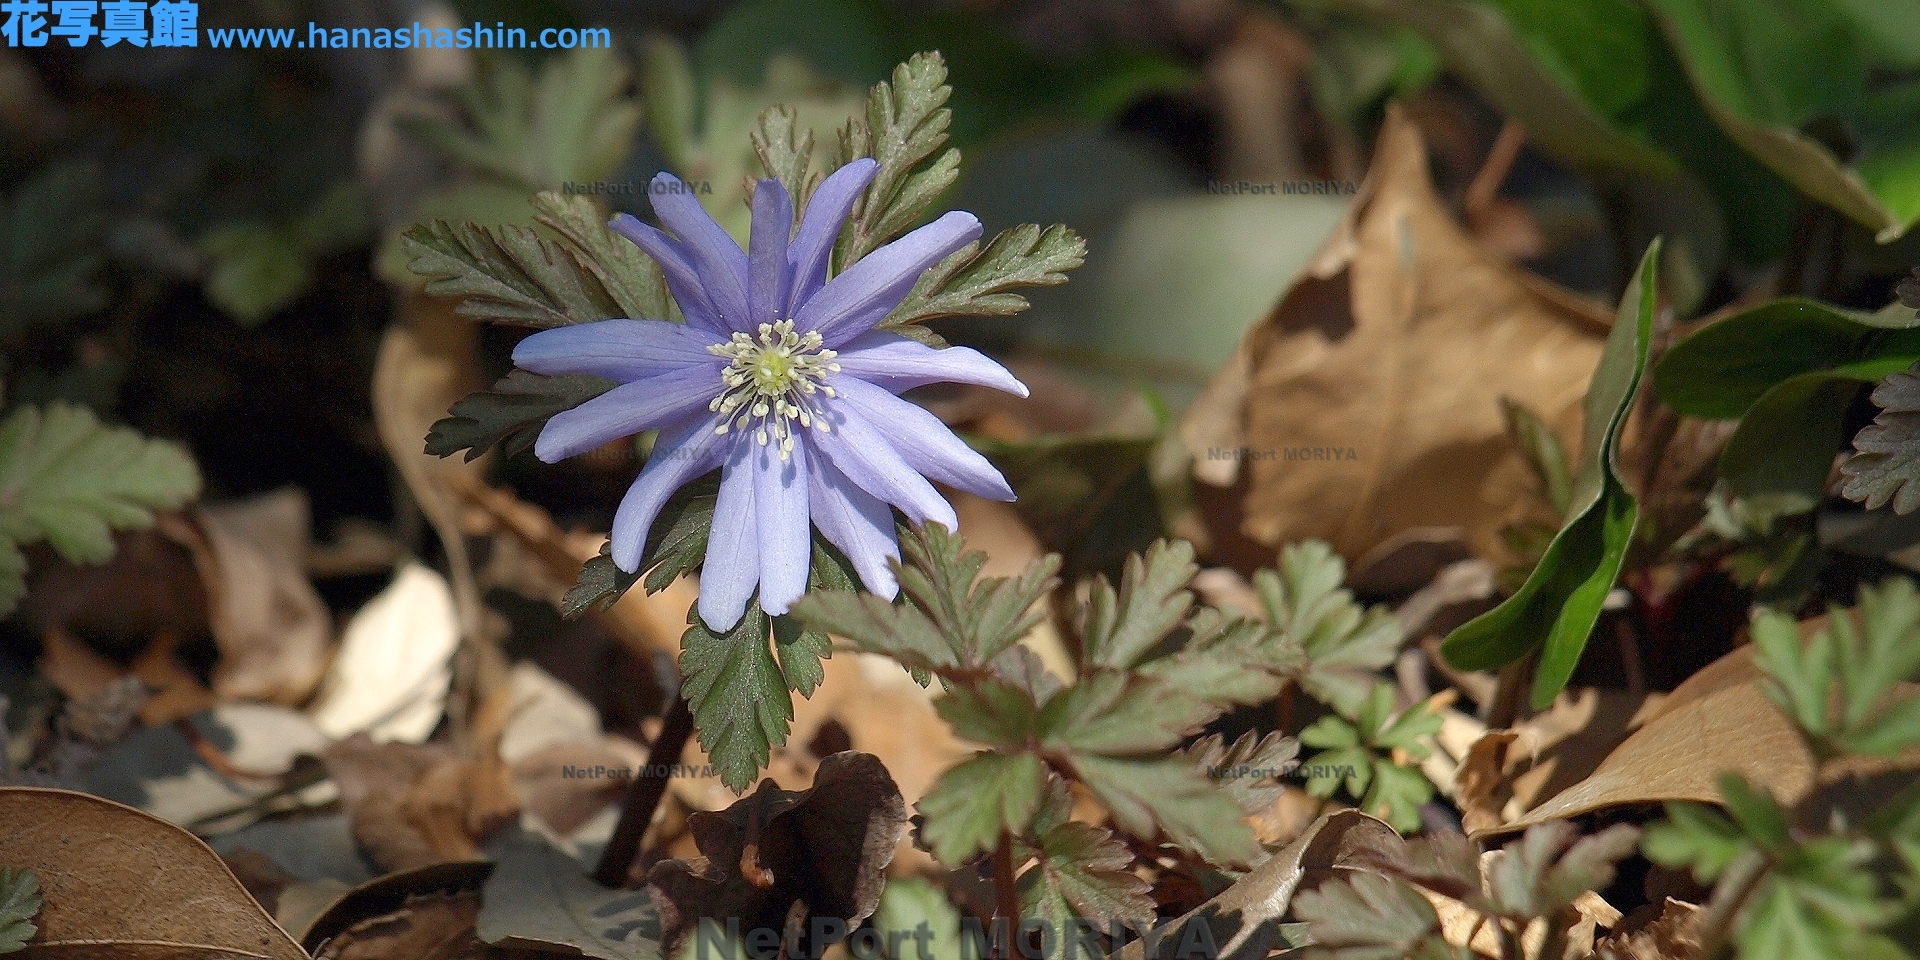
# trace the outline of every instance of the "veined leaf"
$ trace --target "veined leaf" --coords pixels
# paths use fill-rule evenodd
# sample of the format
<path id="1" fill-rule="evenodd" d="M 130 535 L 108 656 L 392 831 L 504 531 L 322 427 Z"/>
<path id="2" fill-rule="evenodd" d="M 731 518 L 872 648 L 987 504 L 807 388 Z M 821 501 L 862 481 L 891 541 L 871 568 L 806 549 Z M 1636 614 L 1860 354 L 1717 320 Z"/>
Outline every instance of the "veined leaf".
<path id="1" fill-rule="evenodd" d="M 529 227 L 509 224 L 494 229 L 470 223 L 451 225 L 441 220 L 414 225 L 401 238 L 410 271 L 430 279 L 425 289 L 428 294 L 462 298 L 457 312 L 470 318 L 540 328 L 591 322 L 620 316 L 625 312 L 590 269 L 567 247 L 543 238 Z"/>
<path id="2" fill-rule="evenodd" d="M 75 564 L 98 564 L 113 556 L 112 530 L 149 527 L 155 510 L 179 507 L 199 494 L 201 479 L 192 457 L 172 443 L 145 438 L 131 429 L 103 425 L 84 407 L 56 403 L 45 408 L 22 407 L 0 424 L 0 540 L 10 544 L 0 555 L 0 617 L 10 612 L 24 588 L 19 578 L 25 568 L 13 546 L 46 539 L 61 557 Z"/>
<path id="3" fill-rule="evenodd" d="M 38 913 L 42 903 L 38 879 L 31 870 L 0 867 L 0 954 L 20 951 L 38 930 L 32 920 Z"/>
<path id="4" fill-rule="evenodd" d="M 1618 439 L 1646 365 L 1656 304 L 1659 243 L 1651 244 L 1626 291 L 1613 329 L 1588 391 L 1581 467 L 1575 484 L 1567 520 L 1519 591 L 1495 608 L 1454 630 L 1443 643 L 1443 655 L 1461 669 L 1485 669 L 1513 662 L 1537 647 L 1542 650 L 1530 697 L 1536 709 L 1544 709 L 1569 680 L 1619 573 L 1638 521 L 1639 505 L 1618 474 Z"/>
<path id="5" fill-rule="evenodd" d="M 1920 506 L 1920 377 L 1913 369 L 1889 374 L 1874 388 L 1870 399 L 1881 408 L 1872 425 L 1862 428 L 1853 440 L 1854 453 L 1843 462 L 1841 469 L 1846 478 L 1841 493 L 1873 510 L 1891 504 L 1895 514 L 1908 514 Z"/>
<path id="6" fill-rule="evenodd" d="M 470 462 L 497 445 L 503 456 L 511 457 L 531 447 L 548 420 L 614 388 L 614 382 L 591 375 L 546 376 L 515 368 L 488 390 L 471 394 L 452 405 L 448 416 L 436 422 L 425 439 L 426 454 L 444 457 L 466 450 L 465 460 Z"/>
<path id="7" fill-rule="evenodd" d="M 1084 264 L 1085 241 L 1068 227 L 1058 224 L 1043 229 L 1037 225 L 1025 224 L 999 232 L 983 250 L 976 242 L 956 252 L 923 274 L 907 297 L 879 326 L 887 330 L 946 316 L 1008 316 L 1026 310 L 1030 305 L 1024 297 L 1008 291 L 1023 287 L 1052 286 L 1067 282 L 1066 272 Z"/>
<path id="8" fill-rule="evenodd" d="M 880 167 L 836 245 L 835 262 L 841 270 L 906 230 L 956 180 L 960 153 L 950 148 L 925 167 L 920 166 L 946 142 L 952 113 L 945 105 L 952 93 L 944 60 L 938 52 L 916 54 L 894 69 L 890 82 L 877 83 L 870 92 L 864 120 L 855 119 L 843 130 L 836 166 L 870 155 Z"/>
<path id="9" fill-rule="evenodd" d="M 1044 796 L 1048 773 L 1037 756 L 1023 753 L 1010 754 L 985 753 L 948 770 L 916 806 L 927 819 L 921 833 L 937 859 L 951 866 L 959 867 L 979 854 L 993 851 L 1003 833 L 1014 836 L 1027 834 Z"/>
<path id="10" fill-rule="evenodd" d="M 738 794 L 746 790 L 769 760 L 771 747 L 785 743 L 793 713 L 788 684 L 770 649 L 769 619 L 755 599 L 737 624 L 723 635 L 712 632 L 694 611 L 689 614 L 689 629 L 683 638 L 680 665 L 685 678 L 682 693 L 692 708 L 701 743 L 718 770 L 723 783 Z"/>

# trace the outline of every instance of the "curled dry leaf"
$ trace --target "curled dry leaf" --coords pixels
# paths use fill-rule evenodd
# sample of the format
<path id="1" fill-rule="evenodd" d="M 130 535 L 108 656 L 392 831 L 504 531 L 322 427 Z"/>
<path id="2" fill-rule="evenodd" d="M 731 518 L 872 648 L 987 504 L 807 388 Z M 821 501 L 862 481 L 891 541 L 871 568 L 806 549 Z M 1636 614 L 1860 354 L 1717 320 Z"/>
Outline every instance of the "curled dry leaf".
<path id="1" fill-rule="evenodd" d="M 1399 108 L 1389 108 L 1371 171 L 1347 217 L 1266 319 L 1254 326 L 1181 423 L 1181 433 L 1202 482 L 1229 487 L 1246 470 L 1243 533 L 1266 545 L 1321 538 L 1352 559 L 1413 527 L 1459 526 L 1476 556 L 1506 559 L 1498 530 L 1541 509 L 1529 467 L 1506 434 L 1498 399 L 1504 396 L 1537 411 L 1564 436 L 1577 436 L 1586 385 L 1599 358 L 1612 313 L 1513 267 L 1476 244 L 1453 220 L 1429 181 L 1423 137 Z"/>
<path id="2" fill-rule="evenodd" d="M 1631 921 L 1595 943 L 1590 960 L 1705 960 L 1701 908 L 1693 904 L 1667 898 L 1657 917 L 1643 926 L 1629 926 Z"/>
<path id="3" fill-rule="evenodd" d="M 1469 749 L 1460 791 L 1456 798 L 1463 810 L 1463 827 L 1470 833 L 1491 830 L 1592 775 L 1604 759 L 1631 734 L 1637 713 L 1664 698 L 1661 694 L 1646 695 L 1623 690 L 1581 688 L 1561 692 L 1547 709 L 1506 730 L 1490 731 Z"/>
<path id="4" fill-rule="evenodd" d="M 741 930 L 783 929 L 797 901 L 809 916 L 837 917 L 854 926 L 872 914 L 878 903 L 885 873 L 908 823 L 905 802 L 885 767 L 874 756 L 847 750 L 822 760 L 811 789 L 793 794 L 767 782 L 723 812 L 694 814 L 690 823 L 703 857 L 692 861 L 671 860 L 655 865 L 650 873 L 665 942 L 670 949 L 691 934 L 700 918 L 739 922 Z"/>
<path id="5" fill-rule="evenodd" d="M 213 851 L 187 831 L 134 809 L 89 795 L 53 789 L 5 788 L 0 796 L 0 863 L 35 873 L 43 891 L 43 905 L 35 920 L 40 929 L 21 956 L 145 960 L 172 957 L 269 958 L 273 960 L 307 960 L 307 954 L 272 921 Z"/>
<path id="6" fill-rule="evenodd" d="M 377 743 L 362 734 L 330 744 L 322 755 L 337 785 L 356 841 L 373 860 L 385 870 L 407 870 L 445 862 L 478 858 L 479 841 L 517 819 L 520 801 L 509 768 L 496 760 L 460 758 L 440 744 Z"/>
<path id="7" fill-rule="evenodd" d="M 1363 854 L 1400 842 L 1396 833 L 1385 822 L 1351 809 L 1325 814 L 1271 858 L 1200 907 L 1175 920 L 1155 928 L 1154 936 L 1129 943 L 1118 955 L 1121 960 L 1154 960 L 1181 955 L 1180 944 L 1208 944 L 1209 955 L 1223 960 L 1256 960 L 1285 945 L 1278 940 L 1279 919 L 1286 914 L 1296 892 L 1317 887 L 1340 870 L 1350 869 Z M 1206 932 L 1188 930 L 1193 924 L 1206 925 Z"/>
<path id="8" fill-rule="evenodd" d="M 451 660 L 459 644 L 460 630 L 453 592 L 442 575 L 414 561 L 401 567 L 391 584 L 359 610 L 348 624 L 339 649 L 309 713 L 322 730 L 337 738 L 366 732 L 376 740 L 424 741 L 441 720 L 452 675 Z"/>
<path id="9" fill-rule="evenodd" d="M 325 670 L 332 640 L 331 615 L 304 572 L 309 522 L 306 495 L 294 489 L 231 504 L 197 509 L 185 515 L 162 515 L 159 531 L 189 551 L 205 589 L 211 633 L 222 655 L 211 678 L 213 691 L 223 700 L 259 700 L 290 706 L 301 704 L 315 691 Z"/>

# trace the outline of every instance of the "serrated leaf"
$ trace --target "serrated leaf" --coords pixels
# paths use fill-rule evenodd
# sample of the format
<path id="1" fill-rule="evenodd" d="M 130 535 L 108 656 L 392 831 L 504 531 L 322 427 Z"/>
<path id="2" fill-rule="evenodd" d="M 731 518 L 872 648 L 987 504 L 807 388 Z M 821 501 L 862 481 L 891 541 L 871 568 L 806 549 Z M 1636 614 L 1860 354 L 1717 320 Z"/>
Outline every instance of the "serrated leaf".
<path id="1" fill-rule="evenodd" d="M 1025 749 L 1041 729 L 1039 703 L 1032 691 L 1015 683 L 981 679 L 954 686 L 934 704 L 938 713 L 952 728 L 956 736 L 978 743 L 1008 750 Z"/>
<path id="2" fill-rule="evenodd" d="M 470 462 L 497 445 L 503 456 L 511 457 L 531 447 L 548 419 L 602 394 L 616 386 L 611 380 L 589 375 L 547 376 L 514 368 L 488 391 L 475 392 L 452 405 L 448 416 L 434 423 L 425 440 L 425 451 L 428 455 L 444 457 L 466 450 L 465 460 Z"/>
<path id="3" fill-rule="evenodd" d="M 762 111 L 750 138 L 765 175 L 779 180 L 791 196 L 796 210 L 803 210 L 822 175 L 812 169 L 814 138 L 812 129 L 799 129 L 797 111 L 789 105 L 779 104 Z"/>
<path id="4" fill-rule="evenodd" d="M 880 328 L 899 333 L 896 328 L 948 316 L 1011 316 L 1031 306 L 1025 298 L 1009 291 L 1022 287 L 1051 286 L 1067 282 L 1066 272 L 1084 264 L 1085 240 L 1061 223 L 1043 229 L 1034 224 L 1025 224 L 1001 231 L 983 248 L 976 242 L 951 255 L 922 275 L 905 299 L 881 322 Z"/>
<path id="5" fill-rule="evenodd" d="M 1323 717 L 1300 733 L 1302 745 L 1329 748 L 1308 758 L 1304 765 L 1309 775 L 1305 789 L 1314 796 L 1328 797 L 1343 788 L 1358 801 L 1363 811 L 1387 821 L 1402 833 L 1416 831 L 1421 824 L 1417 808 L 1433 797 L 1433 786 L 1416 767 L 1398 765 L 1389 751 L 1404 752 L 1414 759 L 1424 758 L 1430 752 L 1419 740 L 1440 730 L 1440 718 L 1423 702 L 1395 714 L 1392 687 L 1382 681 L 1376 685 L 1351 722 L 1339 716 Z"/>
<path id="6" fill-rule="evenodd" d="M 1249 816 L 1268 810 L 1286 791 L 1279 777 L 1292 770 L 1300 745 L 1298 741 L 1274 731 L 1262 737 L 1250 730 L 1228 745 L 1220 734 L 1209 734 L 1176 754 L 1207 774 Z"/>
<path id="7" fill-rule="evenodd" d="M 145 438 L 131 429 L 103 425 L 87 408 L 55 403 L 45 408 L 23 407 L 0 423 L 0 538 L 20 545 L 46 539 L 61 557 L 75 564 L 99 564 L 113 556 L 112 530 L 144 528 L 153 522 L 153 510 L 177 508 L 198 495 L 201 481 L 197 467 L 189 454 L 170 442 Z M 0 560 L 0 577 L 4 577 L 7 561 Z"/>
<path id="8" fill-rule="evenodd" d="M 1345 713 L 1352 713 L 1377 683 L 1376 672 L 1393 662 L 1405 637 L 1396 620 L 1384 608 L 1364 609 L 1342 585 L 1346 562 L 1323 541 L 1306 541 L 1283 548 L 1279 570 L 1257 570 L 1253 581 L 1270 625 L 1277 631 L 1270 644 L 1298 648 L 1305 658 L 1287 672 L 1311 695 Z"/>
<path id="9" fill-rule="evenodd" d="M 782 675 L 788 688 L 808 698 L 824 679 L 824 669 L 820 662 L 831 656 L 831 638 L 825 633 L 807 630 L 790 616 L 783 615 L 772 617 L 773 640 Z"/>
<path id="10" fill-rule="evenodd" d="M 659 266 L 629 240 L 611 231 L 600 208 L 587 196 L 542 192 L 532 200 L 537 220 L 555 232 L 575 256 L 578 263 L 591 273 L 626 318 L 676 320 L 680 318 Z"/>
<path id="11" fill-rule="evenodd" d="M 683 636 L 680 666 L 684 678 L 682 694 L 691 706 L 702 745 L 726 786 L 738 793 L 744 792 L 769 760 L 771 746 L 784 744 L 794 714 L 787 682 L 769 648 L 769 619 L 754 599 L 738 624 L 724 634 L 714 634 L 695 613 L 690 611 L 688 632 Z"/>
<path id="12" fill-rule="evenodd" d="M 1853 440 L 1854 453 L 1846 458 L 1841 467 L 1845 480 L 1840 493 L 1847 498 L 1865 504 L 1868 509 L 1877 509 L 1891 503 L 1895 513 L 1905 515 L 1920 507 L 1920 377 L 1910 370 L 1890 374 L 1874 388 L 1870 398 L 1880 409 L 1873 423 L 1861 429 Z"/>
<path id="13" fill-rule="evenodd" d="M 1185 589 L 1198 571 L 1193 546 L 1185 540 L 1153 542 L 1146 554 L 1128 557 L 1117 593 L 1104 576 L 1096 577 L 1084 615 L 1082 665 L 1124 669 L 1135 666 L 1150 649 L 1184 620 L 1193 603 L 1193 594 Z"/>
<path id="14" fill-rule="evenodd" d="M 1665 807 L 1665 819 L 1648 826 L 1642 841 L 1642 850 L 1651 862 L 1674 868 L 1689 868 L 1696 879 L 1709 884 L 1727 870 L 1737 858 L 1751 850 L 1752 846 L 1734 823 L 1726 815 L 1707 805 L 1695 803 L 1667 803 Z"/>
<path id="15" fill-rule="evenodd" d="M 644 586 L 649 594 L 666 589 L 675 579 L 698 568 L 703 561 L 717 496 L 717 484 L 709 480 L 696 482 L 676 492 L 666 504 L 650 530 L 643 558 Z M 563 616 L 572 618 L 590 609 L 601 609 L 611 605 L 642 579 L 640 574 L 621 571 L 610 557 L 611 542 L 585 564 L 575 585 L 569 589 L 561 604 Z"/>
<path id="16" fill-rule="evenodd" d="M 951 148 L 924 169 L 919 166 L 946 142 L 952 113 L 944 106 L 953 91 L 946 83 L 947 69 L 939 52 L 916 54 L 895 68 L 890 79 L 875 85 L 870 91 L 864 120 L 852 120 L 843 131 L 836 166 L 860 157 L 872 156 L 880 166 L 836 245 L 835 262 L 841 270 L 912 225 L 933 201 L 957 178 L 959 152 Z"/>
<path id="17" fill-rule="evenodd" d="M 1802 643 L 1796 623 L 1777 614 L 1763 613 L 1755 617 L 1752 632 L 1756 649 L 1755 663 L 1768 675 L 1767 693 L 1792 717 L 1818 757 L 1850 753 L 1893 756 L 1920 737 L 1920 708 L 1913 704 L 1919 695 L 1892 696 L 1899 685 L 1920 673 L 1920 591 L 1906 579 L 1890 579 L 1879 585 L 1862 585 L 1856 615 L 1833 609 L 1825 625 Z"/>
<path id="18" fill-rule="evenodd" d="M 31 870 L 0 867 L 0 954 L 20 951 L 38 930 L 32 920 L 39 912 L 42 902 L 38 879 Z"/>
<path id="19" fill-rule="evenodd" d="M 543 328 L 590 322 L 621 316 L 624 311 L 598 279 L 567 246 L 543 238 L 530 227 L 510 224 L 492 228 L 469 223 L 455 225 L 437 220 L 412 226 L 402 236 L 402 244 L 411 272 L 430 279 L 424 290 L 431 295 L 461 298 L 456 311 L 472 319 Z"/>
<path id="20" fill-rule="evenodd" d="M 640 103 L 627 91 L 629 76 L 626 66 L 610 48 L 580 47 L 547 59 L 536 74 L 518 59 L 498 58 L 487 61 L 473 83 L 459 89 L 471 126 L 462 126 L 432 115 L 403 116 L 401 128 L 452 158 L 530 191 L 559 188 L 565 182 L 590 182 L 610 176 L 630 149 L 641 119 Z"/>
<path id="21" fill-rule="evenodd" d="M 1047 704 L 1041 720 L 1045 744 L 1063 749 L 1118 756 L 1161 752 L 1169 749 L 1221 713 L 1223 709 L 1204 698 L 1186 697 L 1183 691 L 1122 672 L 1103 670 L 1086 674 Z"/>
<path id="22" fill-rule="evenodd" d="M 994 850 L 1003 833 L 1016 836 L 1028 833 L 1043 798 L 1048 774 L 1038 757 L 1031 754 L 999 754 L 985 753 L 962 763 L 944 773 L 930 792 L 915 805 L 926 818 L 921 834 L 937 859 L 950 866 L 960 867 L 977 855 Z"/>
<path id="23" fill-rule="evenodd" d="M 1368 872 L 1350 871 L 1315 888 L 1298 893 L 1293 900 L 1292 913 L 1305 923 L 1312 943 L 1305 955 L 1328 960 L 1433 960 L 1470 955 L 1463 950 L 1457 955 L 1440 935 L 1439 918 L 1432 905 L 1417 890 L 1390 877 Z"/>
<path id="24" fill-rule="evenodd" d="M 293 302 L 312 285 L 313 276 L 309 253 L 289 231 L 258 224 L 227 224 L 210 231 L 196 244 L 208 263 L 201 287 L 209 301 L 245 327 L 253 328 Z"/>
<path id="25" fill-rule="evenodd" d="M 1112 832 L 1094 825 L 1068 820 L 1038 836 L 1037 862 L 1018 878 L 1024 916 L 1038 916 L 1050 922 L 1061 935 L 1069 935 L 1074 915 L 1104 925 L 1120 919 L 1136 926 L 1152 919 L 1155 914 L 1150 885 L 1132 872 L 1134 857 Z"/>
<path id="26" fill-rule="evenodd" d="M 1074 754 L 1071 759 L 1073 771 L 1112 814 L 1114 824 L 1136 837 L 1149 839 L 1163 832 L 1174 842 L 1216 864 L 1244 864 L 1259 851 L 1257 842 L 1234 801 L 1207 781 L 1201 772 L 1175 757 L 1136 759 Z"/>
<path id="27" fill-rule="evenodd" d="M 1561 821 L 1531 826 L 1521 838 L 1504 846 L 1502 854 L 1486 865 L 1486 888 L 1494 910 L 1503 916 L 1521 920 L 1552 916 L 1586 892 L 1607 887 L 1615 876 L 1614 864 L 1636 850 L 1641 832 L 1623 823 L 1583 838 L 1570 822 Z"/>
<path id="28" fill-rule="evenodd" d="M 1441 645 L 1444 657 L 1461 669 L 1484 669 L 1512 663 L 1535 649 L 1541 650 L 1532 685 L 1531 704 L 1543 710 L 1572 677 L 1605 602 L 1619 576 L 1639 519 L 1639 502 L 1620 476 L 1618 456 L 1619 439 L 1646 366 L 1657 302 L 1657 271 L 1660 243 L 1651 243 L 1623 297 L 1612 331 L 1588 390 L 1581 463 L 1566 521 L 1520 589 L 1497 607 L 1452 631 Z"/>

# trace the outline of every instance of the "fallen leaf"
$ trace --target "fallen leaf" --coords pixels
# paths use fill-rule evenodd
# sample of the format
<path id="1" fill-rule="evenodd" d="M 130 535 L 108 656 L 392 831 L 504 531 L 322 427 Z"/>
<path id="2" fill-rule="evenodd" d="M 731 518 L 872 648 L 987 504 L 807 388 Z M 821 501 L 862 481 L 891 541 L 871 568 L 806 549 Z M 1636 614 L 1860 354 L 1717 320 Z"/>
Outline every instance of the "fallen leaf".
<path id="1" fill-rule="evenodd" d="M 0 788 L 0 822 L 10 826 L 0 833 L 0 863 L 35 872 L 43 892 L 43 907 L 35 919 L 40 929 L 22 956 L 113 957 L 208 956 L 307 960 L 307 954 L 267 916 L 215 853 L 189 832 L 131 808 L 86 794 L 39 788 Z"/>
<path id="2" fill-rule="evenodd" d="M 485 861 L 447 863 L 391 873 L 342 890 L 321 906 L 300 935 L 302 946 L 318 956 L 324 946 L 347 930 L 363 922 L 402 911 L 409 901 L 422 896 L 470 894 L 477 896 L 494 868 L 494 863 Z"/>
<path id="3" fill-rule="evenodd" d="M 496 946 L 578 954 L 603 960 L 646 960 L 661 957 L 661 921 L 648 890 L 612 889 L 596 884 L 587 874 L 588 866 L 537 838 L 523 833 L 506 843 L 484 889 L 476 927 L 481 940 Z"/>
<path id="4" fill-rule="evenodd" d="M 1656 920 L 1634 929 L 1620 929 L 1597 941 L 1590 960 L 1704 960 L 1700 908 L 1696 905 L 1668 898 Z"/>
<path id="5" fill-rule="evenodd" d="M 665 941 L 671 948 L 685 941 L 701 918 L 738 921 L 742 930 L 783 929 L 796 902 L 804 903 L 808 916 L 836 917 L 854 926 L 872 914 L 878 903 L 885 875 L 907 823 L 906 805 L 885 767 L 873 756 L 847 750 L 822 760 L 812 788 L 798 793 L 781 790 L 767 782 L 723 812 L 694 814 L 690 824 L 703 857 L 692 861 L 671 860 L 655 865 L 649 873 Z"/>
<path id="6" fill-rule="evenodd" d="M 451 659 L 459 645 L 460 630 L 453 593 L 444 577 L 415 561 L 401 567 L 390 585 L 358 611 L 346 627 L 341 643 L 309 713 L 317 725 L 330 736 L 340 738 L 364 732 L 378 741 L 423 742 L 440 722 L 452 677 Z"/>
<path id="7" fill-rule="evenodd" d="M 1566 787 L 1548 800 L 1503 825 L 1474 832 L 1475 839 L 1615 807 L 1681 801 L 1720 803 L 1719 777 L 1728 772 L 1765 785 L 1780 803 L 1790 808 L 1809 797 L 1816 787 L 1815 763 L 1792 723 L 1765 693 L 1749 647 L 1741 647 L 1702 670 L 1658 704 L 1643 711 L 1636 730 L 1607 754 L 1590 776 Z M 1920 749 L 1893 761 L 1866 760 L 1847 767 L 1846 775 L 1868 775 L 1891 768 L 1913 769 L 1920 765 Z M 1903 688 L 1920 690 L 1920 684 L 1906 684 Z"/>
<path id="8" fill-rule="evenodd" d="M 1597 362 L 1612 313 L 1522 271 L 1479 247 L 1452 219 L 1428 180 L 1425 148 L 1420 134 L 1399 107 L 1390 107 L 1368 179 L 1345 219 L 1266 319 L 1254 327 L 1181 422 L 1182 439 L 1196 458 L 1195 477 L 1214 486 L 1231 486 L 1244 467 L 1250 479 L 1241 530 L 1266 545 L 1319 537 L 1354 559 L 1400 532 L 1419 527 L 1460 527 L 1476 556 L 1506 558 L 1498 530 L 1538 510 L 1526 460 L 1506 435 L 1498 398 L 1505 396 L 1539 412 L 1563 436 L 1577 436 L 1587 380 Z"/>
<path id="9" fill-rule="evenodd" d="M 206 592 L 210 631 L 222 655 L 211 678 L 213 691 L 224 700 L 257 700 L 295 707 L 311 696 L 325 672 L 332 639 L 331 615 L 304 572 L 307 511 L 304 494 L 271 494 L 256 500 L 161 517 L 159 529 L 170 539 L 189 550 Z"/>
<path id="10" fill-rule="evenodd" d="M 1385 822 L 1351 809 L 1325 814 L 1278 853 L 1200 907 L 1154 929 L 1153 936 L 1131 942 L 1118 954 L 1119 960 L 1147 960 L 1182 955 L 1172 948 L 1184 943 L 1210 943 L 1207 955 L 1222 960 L 1258 960 L 1274 949 L 1287 946 L 1279 939 L 1278 926 L 1298 890 L 1315 888 L 1340 870 L 1351 868 L 1350 862 L 1360 852 L 1399 841 L 1396 833 Z M 1195 923 L 1208 927 L 1204 934 L 1186 929 Z"/>
<path id="11" fill-rule="evenodd" d="M 374 861 L 388 870 L 407 870 L 445 862 L 478 858 L 478 842 L 518 819 L 519 801 L 510 769 L 496 760 L 463 758 L 441 744 L 376 743 L 363 733 L 329 745 L 322 755 L 336 783 L 356 841 Z"/>

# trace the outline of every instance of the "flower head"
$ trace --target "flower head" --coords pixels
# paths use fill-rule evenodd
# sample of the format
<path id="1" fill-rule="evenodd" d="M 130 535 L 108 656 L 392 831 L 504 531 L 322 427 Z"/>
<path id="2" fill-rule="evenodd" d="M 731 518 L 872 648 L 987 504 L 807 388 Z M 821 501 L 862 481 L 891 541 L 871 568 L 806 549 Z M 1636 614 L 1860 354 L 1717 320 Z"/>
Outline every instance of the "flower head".
<path id="1" fill-rule="evenodd" d="M 796 232 L 792 198 L 776 179 L 759 180 L 753 193 L 750 243 L 744 252 L 669 173 L 655 177 L 654 208 L 670 234 L 622 214 L 610 225 L 658 262 L 687 323 L 654 318 L 615 319 L 542 331 L 523 340 L 513 354 L 518 366 L 542 374 L 591 374 L 616 380 L 620 386 L 548 421 L 534 446 L 537 457 L 551 463 L 646 430 L 659 430 L 654 453 L 618 507 L 612 531 L 611 557 L 621 570 L 638 571 L 649 530 L 672 492 L 717 467 L 722 475 L 697 608 L 708 627 L 722 631 L 737 624 L 757 586 L 763 609 L 780 614 L 807 589 L 813 526 L 848 557 L 867 588 L 890 599 L 899 589 L 887 562 L 899 556 L 891 510 L 897 507 L 911 522 L 955 525 L 955 512 L 930 481 L 1001 501 L 1014 498 L 1003 476 L 931 414 L 896 394 L 935 381 L 987 385 L 1024 396 L 1027 389 L 999 364 L 966 347 L 937 349 L 873 328 L 904 299 L 923 271 L 981 236 L 981 226 L 970 213 L 952 212 L 874 251 L 828 280 L 828 258 L 850 210 L 878 169 L 873 159 L 859 159 L 838 169 L 815 190 Z"/>

